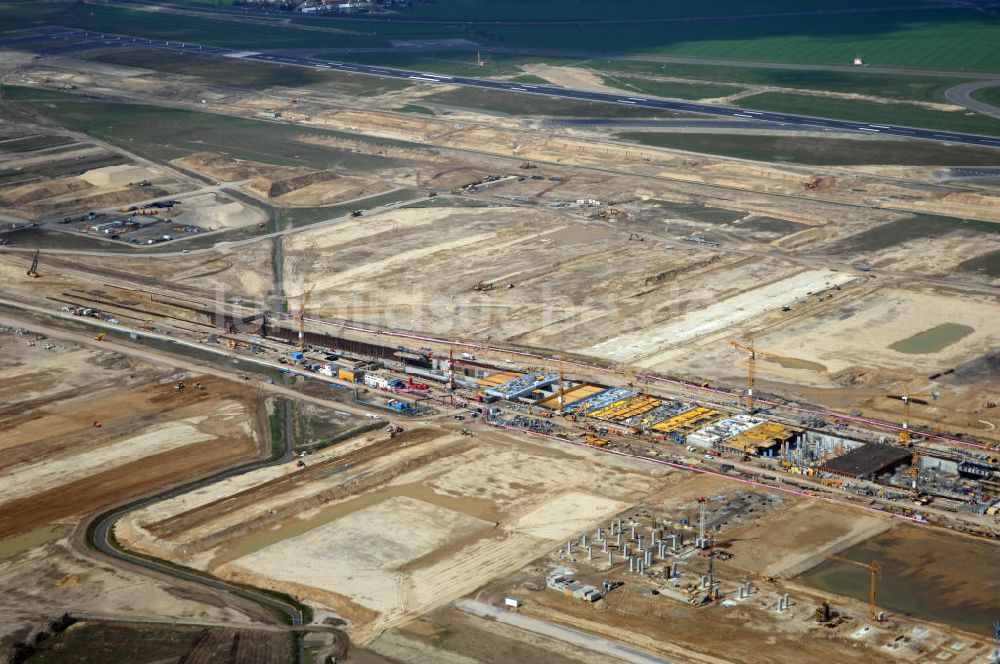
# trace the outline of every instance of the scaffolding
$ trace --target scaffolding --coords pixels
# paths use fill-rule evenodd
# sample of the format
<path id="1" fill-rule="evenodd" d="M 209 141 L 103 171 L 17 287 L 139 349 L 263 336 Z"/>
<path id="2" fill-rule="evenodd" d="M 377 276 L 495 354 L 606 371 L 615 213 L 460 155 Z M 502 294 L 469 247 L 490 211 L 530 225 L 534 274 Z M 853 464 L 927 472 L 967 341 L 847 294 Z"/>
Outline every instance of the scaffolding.
<path id="1" fill-rule="evenodd" d="M 748 454 L 759 454 L 763 451 L 791 442 L 803 429 L 788 426 L 774 422 L 768 421 L 753 427 L 731 438 L 724 443 L 724 447 Z"/>
<path id="2" fill-rule="evenodd" d="M 589 416 L 594 418 L 618 422 L 646 413 L 661 405 L 662 400 L 642 395 L 637 395 L 613 403 L 602 408 L 589 412 Z"/>
<path id="3" fill-rule="evenodd" d="M 664 421 L 654 424 L 650 428 L 655 431 L 662 433 L 677 433 L 685 435 L 714 422 L 722 418 L 722 412 L 707 407 L 699 406 L 675 415 Z"/>

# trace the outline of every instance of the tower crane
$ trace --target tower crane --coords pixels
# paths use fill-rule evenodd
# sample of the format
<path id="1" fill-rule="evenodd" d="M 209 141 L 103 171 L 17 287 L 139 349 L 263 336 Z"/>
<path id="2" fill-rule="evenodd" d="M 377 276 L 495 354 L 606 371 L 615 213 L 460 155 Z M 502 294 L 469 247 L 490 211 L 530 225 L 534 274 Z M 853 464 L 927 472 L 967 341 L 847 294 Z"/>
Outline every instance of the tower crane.
<path id="1" fill-rule="evenodd" d="M 868 569 L 869 573 L 869 606 L 870 616 L 873 621 L 879 622 L 879 615 L 876 602 L 877 580 L 882 568 L 881 564 L 875 559 L 868 564 L 846 558 L 830 555 L 828 558 Z"/>
<path id="2" fill-rule="evenodd" d="M 32 262 L 27 272 L 27 277 L 37 278 L 41 275 L 37 272 L 39 251 L 37 248 L 32 261 Z"/>
<path id="3" fill-rule="evenodd" d="M 747 338 L 744 344 L 734 339 L 730 341 L 730 345 L 738 350 L 744 351 L 748 353 L 748 374 L 747 389 L 745 397 L 746 408 L 751 413 L 754 409 L 754 388 L 755 374 L 756 352 L 753 339 Z"/>
<path id="4" fill-rule="evenodd" d="M 913 445 L 911 432 L 909 426 L 911 405 L 915 403 L 923 405 L 929 405 L 928 399 L 936 400 L 941 396 L 937 391 L 929 394 L 912 394 L 907 387 L 903 394 L 886 394 L 887 398 L 899 400 L 903 403 L 903 423 L 897 441 L 901 446 L 914 448 L 910 465 L 909 474 L 911 478 L 911 487 L 912 491 L 918 491 L 919 465 L 921 454 L 920 450 Z"/>
<path id="5" fill-rule="evenodd" d="M 305 348 L 304 312 L 315 288 L 315 282 L 309 289 L 302 294 L 296 316 L 298 324 L 298 331 L 299 351 L 303 352 Z"/>

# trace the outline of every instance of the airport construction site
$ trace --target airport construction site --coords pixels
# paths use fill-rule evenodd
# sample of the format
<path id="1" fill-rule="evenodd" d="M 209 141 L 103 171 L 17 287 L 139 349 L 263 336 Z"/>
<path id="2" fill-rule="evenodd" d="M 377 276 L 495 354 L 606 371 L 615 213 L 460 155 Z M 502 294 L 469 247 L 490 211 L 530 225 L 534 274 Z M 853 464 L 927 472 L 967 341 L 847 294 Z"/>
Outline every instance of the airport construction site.
<path id="1" fill-rule="evenodd" d="M 0 355 L 5 489 L 0 490 L 0 577 L 19 601 L 0 614 L 8 646 L 63 610 L 95 618 L 159 617 L 279 633 L 275 614 L 233 588 L 256 588 L 303 619 L 291 621 L 317 659 L 351 645 L 360 661 L 921 662 L 986 662 L 996 610 L 1000 493 L 996 274 L 988 268 L 1000 241 L 981 226 L 999 221 L 996 186 L 940 184 L 926 167 L 817 167 L 718 158 L 623 143 L 589 128 L 541 129 L 541 124 L 427 100 L 447 87 L 415 84 L 352 100 L 335 88 L 248 90 L 66 56 L 12 63 L 5 82 L 120 101 L 141 91 L 148 103 L 218 114 L 293 129 L 282 154 L 323 154 L 308 165 L 275 164 L 199 138 L 161 155 L 53 124 L 41 102 L 5 105 L 0 149 L 31 181 L 0 180 L 5 246 L 0 253 Z M 93 528 L 112 507 L 142 502 L 112 515 L 105 547 L 95 554 Z M 433 104 L 438 117 L 387 111 L 403 103 Z M 926 231 L 928 213 L 976 220 Z M 137 566 L 160 559 L 191 579 Z M 90 153 L 117 161 L 87 165 Z"/>

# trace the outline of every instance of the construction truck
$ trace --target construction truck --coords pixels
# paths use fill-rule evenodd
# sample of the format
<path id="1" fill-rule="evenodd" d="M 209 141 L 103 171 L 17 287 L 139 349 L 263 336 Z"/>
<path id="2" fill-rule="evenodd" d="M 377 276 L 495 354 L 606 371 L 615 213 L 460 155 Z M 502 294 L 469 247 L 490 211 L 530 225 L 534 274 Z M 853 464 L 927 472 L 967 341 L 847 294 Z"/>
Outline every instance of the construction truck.
<path id="1" fill-rule="evenodd" d="M 102 332 L 97 334 L 94 338 L 97 341 L 101 341 L 106 337 L 106 333 Z"/>

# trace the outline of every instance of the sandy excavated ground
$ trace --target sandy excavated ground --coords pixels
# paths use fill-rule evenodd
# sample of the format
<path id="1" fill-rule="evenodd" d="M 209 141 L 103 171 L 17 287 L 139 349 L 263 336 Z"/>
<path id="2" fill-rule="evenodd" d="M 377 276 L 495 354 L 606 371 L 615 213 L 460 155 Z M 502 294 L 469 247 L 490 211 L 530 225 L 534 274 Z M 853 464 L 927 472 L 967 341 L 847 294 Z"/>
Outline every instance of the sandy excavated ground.
<path id="1" fill-rule="evenodd" d="M 292 207 L 297 206 L 323 206 L 375 194 L 389 189 L 390 185 L 378 177 L 341 174 L 331 171 L 320 171 L 303 167 L 280 166 L 239 159 L 210 152 L 198 152 L 173 161 L 177 165 L 226 182 L 239 183 L 244 191 L 272 205 Z"/>
<path id="2" fill-rule="evenodd" d="M 918 361 L 927 374 L 953 367 L 968 358 L 977 356 L 1000 344 L 1000 331 L 995 324 L 1000 318 L 1000 305 L 992 298 L 961 297 L 951 294 L 920 293 L 888 288 L 853 302 L 851 315 L 836 319 L 802 321 L 760 337 L 760 345 L 780 356 L 803 357 L 802 349 L 808 349 L 808 360 L 824 365 L 828 373 L 836 373 L 853 366 L 874 366 L 885 369 L 907 369 Z M 974 331 L 937 352 L 917 354 L 902 353 L 890 348 L 892 344 L 944 323 L 962 324 L 972 327 Z"/>
<path id="3" fill-rule="evenodd" d="M 29 220 L 37 220 L 52 216 L 61 216 L 99 209 L 111 208 L 136 201 L 183 191 L 183 185 L 172 174 L 157 168 L 133 165 L 103 167 L 86 171 L 77 176 L 73 175 L 23 184 L 17 184 L 0 187 L 0 210 L 5 214 Z M 149 185 L 140 188 L 134 185 L 148 180 Z M 61 160 L 66 158 L 60 154 L 51 156 Z"/>
<path id="4" fill-rule="evenodd" d="M 202 378 L 206 390 L 174 390 L 172 372 L 136 364 L 114 353 L 76 349 L 54 341 L 55 347 L 46 351 L 43 340 L 28 348 L 22 336 L 0 335 L 0 352 L 5 358 L 5 374 L 1 382 L 6 399 L 0 414 L 3 437 L 4 460 L 0 464 L 0 537 L 18 534 L 104 506 L 173 481 L 255 455 L 258 447 L 256 418 L 249 413 L 245 387 L 216 379 Z"/>
<path id="5" fill-rule="evenodd" d="M 643 367 L 662 368 L 670 354 L 663 351 L 681 346 L 689 340 L 738 327 L 749 320 L 781 309 L 782 305 L 794 303 L 809 294 L 823 291 L 849 283 L 855 279 L 854 275 L 822 270 L 814 270 L 793 275 L 722 300 L 706 305 L 692 305 L 692 309 L 672 318 L 669 323 L 607 340 L 578 351 L 620 361 L 634 362 Z"/>
<path id="6" fill-rule="evenodd" d="M 4 589 L 5 601 L 0 604 L 0 648 L 13 644 L 67 611 L 72 614 L 120 616 L 127 620 L 148 618 L 185 621 L 216 621 L 243 624 L 261 621 L 260 611 L 231 598 L 225 606 L 214 596 L 191 587 L 172 584 L 120 569 L 112 564 L 96 561 L 75 551 L 64 538 L 56 541 L 0 559 L 0 584 Z"/>
<path id="7" fill-rule="evenodd" d="M 133 547 L 154 552 L 170 549 L 182 559 L 222 576 L 291 592 L 349 620 L 352 638 L 363 642 L 381 630 L 435 608 L 529 562 L 541 551 L 623 509 L 655 486 L 649 470 L 640 471 L 631 463 L 594 466 L 587 451 L 553 449 L 520 442 L 491 431 L 478 434 L 474 439 L 419 428 L 402 435 L 403 446 L 391 452 L 383 449 L 384 434 L 372 434 L 310 456 L 306 470 L 270 469 L 228 482 L 200 495 L 175 499 L 132 515 L 118 527 Z M 351 470 L 330 475 L 330 469 L 348 463 Z M 551 472 L 538 473 L 542 465 Z"/>

